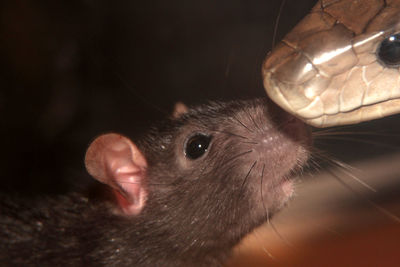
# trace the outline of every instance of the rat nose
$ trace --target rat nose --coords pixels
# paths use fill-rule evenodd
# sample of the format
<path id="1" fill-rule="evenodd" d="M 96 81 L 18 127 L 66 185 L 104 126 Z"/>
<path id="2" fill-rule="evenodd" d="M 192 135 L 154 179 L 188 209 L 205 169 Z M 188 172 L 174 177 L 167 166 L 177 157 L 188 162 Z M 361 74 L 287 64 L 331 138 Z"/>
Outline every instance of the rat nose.
<path id="1" fill-rule="evenodd" d="M 310 134 L 307 126 L 301 121 L 291 116 L 289 116 L 278 125 L 269 127 L 259 128 L 252 133 L 252 150 L 257 154 L 260 159 L 267 160 L 283 158 L 294 152 L 299 145 L 306 145 L 310 143 Z"/>
<path id="2" fill-rule="evenodd" d="M 253 150 L 259 154 L 261 156 L 266 156 L 274 154 L 279 153 L 279 151 L 283 149 L 283 147 L 288 145 L 290 142 L 283 133 L 280 132 L 275 130 L 266 130 L 268 131 L 256 133 L 254 137 L 254 145 Z"/>

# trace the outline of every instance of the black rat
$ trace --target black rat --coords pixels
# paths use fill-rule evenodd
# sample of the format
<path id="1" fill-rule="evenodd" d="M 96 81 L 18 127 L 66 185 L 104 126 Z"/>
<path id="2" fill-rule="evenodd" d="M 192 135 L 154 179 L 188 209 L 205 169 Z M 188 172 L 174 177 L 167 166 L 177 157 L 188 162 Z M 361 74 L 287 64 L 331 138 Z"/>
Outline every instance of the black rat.
<path id="1" fill-rule="evenodd" d="M 134 142 L 124 136 L 112 133 L 103 135 L 94 140 L 87 151 L 85 162 L 88 172 L 108 189 L 102 198 L 92 198 L 82 193 L 72 193 L 67 195 L 27 201 L 2 195 L 0 205 L 1 212 L 0 253 L 1 265 L 24 266 L 221 266 L 229 256 L 232 249 L 242 238 L 284 206 L 293 194 L 293 174 L 302 168 L 308 157 L 311 140 L 309 129 L 303 123 L 264 99 L 245 101 L 215 102 L 187 110 L 180 108 L 174 116 L 158 124 L 138 140 Z"/>

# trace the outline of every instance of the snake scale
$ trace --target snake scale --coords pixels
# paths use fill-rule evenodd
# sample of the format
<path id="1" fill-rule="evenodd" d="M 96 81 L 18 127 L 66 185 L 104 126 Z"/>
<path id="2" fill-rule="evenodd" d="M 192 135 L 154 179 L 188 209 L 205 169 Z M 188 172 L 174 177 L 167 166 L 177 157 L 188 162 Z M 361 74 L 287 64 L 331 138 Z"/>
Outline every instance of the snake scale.
<path id="1" fill-rule="evenodd" d="M 286 110 L 313 126 L 324 127 L 356 123 L 386 116 L 400 112 L 400 0 L 320 0 L 306 17 L 289 32 L 267 57 L 263 65 L 262 71 L 265 88 L 269 97 Z"/>

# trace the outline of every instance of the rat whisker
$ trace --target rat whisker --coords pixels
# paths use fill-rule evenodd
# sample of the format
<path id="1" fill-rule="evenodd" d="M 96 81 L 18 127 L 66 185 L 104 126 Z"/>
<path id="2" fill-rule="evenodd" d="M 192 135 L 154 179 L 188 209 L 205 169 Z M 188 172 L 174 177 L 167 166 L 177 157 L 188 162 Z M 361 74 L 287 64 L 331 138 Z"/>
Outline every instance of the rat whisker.
<path id="1" fill-rule="evenodd" d="M 293 244 L 290 242 L 280 233 L 272 222 L 271 220 L 269 224 L 271 228 L 280 239 L 287 245 L 291 247 L 293 247 Z"/>
<path id="2" fill-rule="evenodd" d="M 373 136 L 392 137 L 399 137 L 399 134 L 381 133 L 377 132 L 361 131 L 331 131 L 327 132 L 323 131 L 315 131 L 312 133 L 313 137 L 327 136 L 346 135 L 358 135 Z"/>
<path id="3" fill-rule="evenodd" d="M 228 56 L 227 62 L 225 70 L 225 79 L 226 77 L 225 81 L 228 80 L 228 77 L 230 73 L 230 69 L 232 64 L 233 58 L 234 52 L 233 54 L 234 47 L 233 45 L 230 49 Z M 225 86 L 223 87 L 226 87 L 226 82 L 224 84 Z"/>
<path id="4" fill-rule="evenodd" d="M 263 188 L 264 171 L 265 169 L 265 163 L 264 163 L 262 168 L 260 180 L 260 188 L 261 200 L 263 207 L 264 211 L 265 209 L 266 215 L 268 222 L 269 224 L 269 218 L 268 218 L 269 213 L 264 201 Z"/>
<path id="5" fill-rule="evenodd" d="M 341 179 L 338 175 L 331 170 L 327 170 L 337 181 L 354 194 L 360 199 L 366 202 L 371 206 L 383 214 L 397 223 L 400 223 L 400 218 L 396 215 L 384 208 L 375 203 L 366 197 L 355 190 Z"/>
<path id="6" fill-rule="evenodd" d="M 253 123 L 256 128 L 257 129 L 261 131 L 261 129 L 254 119 L 251 113 L 249 112 L 247 112 L 250 119 Z"/>
<path id="7" fill-rule="evenodd" d="M 265 246 L 265 243 L 263 238 L 261 238 L 259 232 L 257 230 L 259 229 L 255 229 L 254 234 L 254 235 L 259 241 L 261 243 L 262 249 L 267 255 L 269 257 L 273 260 L 275 261 L 277 260 L 276 257 L 275 257 L 269 252 Z"/>
<path id="8" fill-rule="evenodd" d="M 175 183 L 146 183 L 147 185 L 156 186 L 171 186 Z M 124 184 L 137 184 L 141 185 L 143 183 L 135 182 L 129 182 L 119 181 L 119 183 Z"/>
<path id="9" fill-rule="evenodd" d="M 256 145 L 260 144 L 257 142 L 253 142 L 250 141 L 246 142 L 242 142 L 240 143 L 250 144 Z"/>
<path id="10" fill-rule="evenodd" d="M 307 162 L 308 165 L 317 171 L 321 171 L 323 167 L 319 161 L 317 159 L 314 154 L 311 154 Z"/>
<path id="11" fill-rule="evenodd" d="M 245 185 L 247 181 L 249 176 L 257 162 L 256 160 L 252 165 L 244 178 L 239 191 L 238 197 L 240 198 L 242 195 L 244 188 L 245 190 Z"/>
<path id="12" fill-rule="evenodd" d="M 283 9 L 285 5 L 286 0 L 282 0 L 278 13 L 278 14 L 275 21 L 273 32 L 272 41 L 271 50 L 275 47 L 277 34 L 279 24 L 281 15 L 283 13 Z"/>
<path id="13" fill-rule="evenodd" d="M 271 259 L 276 261 L 276 257 L 271 254 L 265 247 L 263 244 L 262 249 Z"/>
<path id="14" fill-rule="evenodd" d="M 235 116 L 233 116 L 231 117 L 235 120 L 242 126 L 250 132 L 252 133 L 253 131 L 243 123 Z"/>
<path id="15" fill-rule="evenodd" d="M 335 173 L 331 170 L 326 170 L 341 184 L 350 191 L 356 195 L 361 199 L 366 202 L 380 212 L 394 221 L 400 224 L 400 218 L 394 214 L 389 211 L 378 205 L 355 190 L 349 185 L 345 182 Z M 361 180 L 348 170 L 354 170 L 355 168 L 351 166 L 333 158 L 326 155 L 319 151 L 319 156 L 326 161 L 332 165 L 338 167 L 342 172 L 361 184 L 366 188 L 375 193 L 378 191 L 372 187 Z"/>
<path id="16" fill-rule="evenodd" d="M 333 156 L 328 156 L 321 152 L 319 152 L 318 156 L 329 164 L 333 166 L 339 167 L 339 171 L 340 170 L 349 177 L 351 178 L 369 190 L 373 192 L 377 192 L 377 190 L 363 181 L 352 173 L 351 171 L 357 170 L 355 168 L 332 157 Z"/>
<path id="17" fill-rule="evenodd" d="M 241 188 L 243 188 L 247 181 L 249 176 L 250 176 L 250 174 L 257 162 L 258 161 L 255 161 L 250 168 L 248 172 L 245 177 L 241 186 Z"/>
<path id="18" fill-rule="evenodd" d="M 154 102 L 150 101 L 145 97 L 128 82 L 122 75 L 122 74 L 116 71 L 114 71 L 115 76 L 117 76 L 117 77 L 124 86 L 129 89 L 129 92 L 133 93 L 135 97 L 141 101 L 145 104 L 151 107 L 161 113 L 165 115 L 169 115 L 169 112 L 160 108 L 160 107 L 154 104 Z"/>
<path id="19" fill-rule="evenodd" d="M 235 159 L 236 159 L 249 153 L 253 152 L 253 150 L 250 150 L 243 152 L 236 155 L 223 162 L 222 165 L 223 166 L 227 164 Z"/>
<path id="20" fill-rule="evenodd" d="M 398 149 L 399 147 L 397 146 L 385 144 L 380 142 L 376 142 L 368 140 L 360 139 L 356 138 L 344 137 L 331 136 L 333 137 L 327 136 L 323 136 L 323 139 L 340 140 L 345 141 L 362 143 L 366 144 L 373 145 L 386 148 L 393 149 Z M 322 136 L 318 136 L 316 137 L 321 137 Z M 318 138 L 316 138 L 317 141 Z"/>
<path id="21" fill-rule="evenodd" d="M 354 128 L 354 125 L 344 125 L 340 126 L 337 126 L 332 128 L 322 129 L 317 129 L 312 132 L 315 133 L 313 132 L 317 133 L 326 133 L 333 132 L 345 129 Z"/>
<path id="22" fill-rule="evenodd" d="M 212 130 L 215 132 L 223 133 L 231 136 L 235 136 L 243 139 L 250 139 L 244 136 L 240 135 L 225 131 L 217 130 Z"/>

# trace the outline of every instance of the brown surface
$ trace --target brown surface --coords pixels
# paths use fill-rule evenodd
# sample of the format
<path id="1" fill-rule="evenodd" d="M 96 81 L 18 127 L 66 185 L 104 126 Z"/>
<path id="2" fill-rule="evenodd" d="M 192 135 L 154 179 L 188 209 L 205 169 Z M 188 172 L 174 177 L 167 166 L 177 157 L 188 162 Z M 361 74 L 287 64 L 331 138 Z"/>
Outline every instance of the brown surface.
<path id="1" fill-rule="evenodd" d="M 233 263 L 229 265 L 233 267 L 246 266 L 264 266 L 268 265 L 273 266 L 399 266 L 400 262 L 399 245 L 400 229 L 400 225 L 375 225 L 377 227 L 365 229 L 363 231 L 351 233 L 340 237 L 323 239 L 311 241 L 306 241 L 293 247 L 286 246 L 272 248 L 270 249 L 276 251 L 273 260 L 267 253 L 253 252 L 248 251 L 240 254 L 240 257 Z"/>
<path id="2" fill-rule="evenodd" d="M 305 182 L 301 186 L 297 197 L 288 208 L 271 220 L 276 231 L 268 224 L 259 228 L 238 247 L 229 267 L 252 266 L 399 266 L 400 262 L 399 246 L 400 242 L 400 222 L 395 216 L 400 216 L 400 204 L 398 190 L 400 182 L 400 168 L 397 163 L 400 159 L 400 155 L 391 155 L 354 164 L 357 168 L 358 177 L 373 187 L 377 192 L 368 192 L 348 181 L 345 176 L 339 176 L 358 192 L 362 192 L 359 196 L 339 184 L 326 171 L 314 176 L 314 180 L 305 178 Z M 373 207 L 378 204 L 382 209 Z M 389 211 L 392 215 L 384 214 Z"/>

